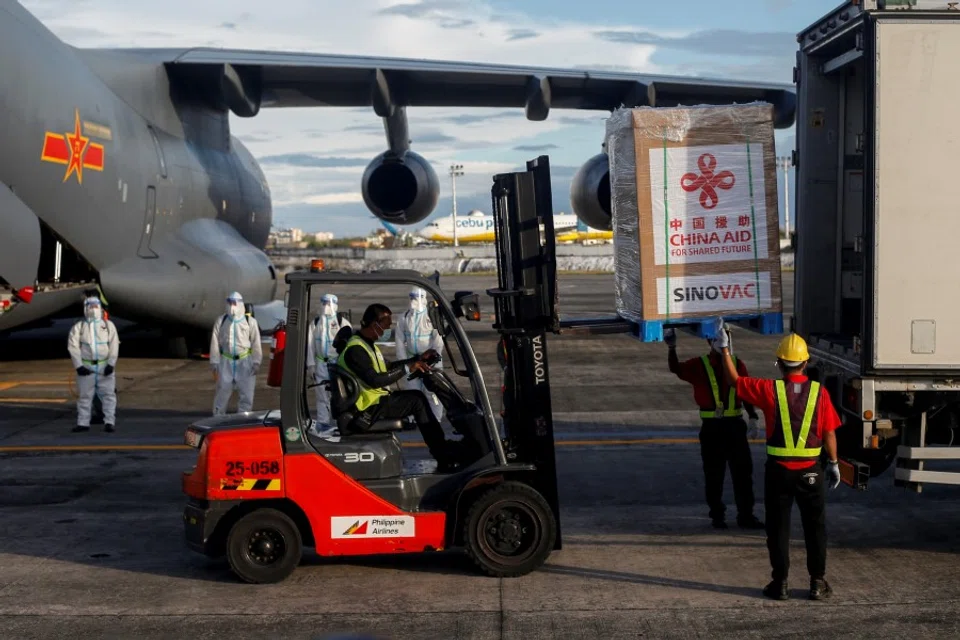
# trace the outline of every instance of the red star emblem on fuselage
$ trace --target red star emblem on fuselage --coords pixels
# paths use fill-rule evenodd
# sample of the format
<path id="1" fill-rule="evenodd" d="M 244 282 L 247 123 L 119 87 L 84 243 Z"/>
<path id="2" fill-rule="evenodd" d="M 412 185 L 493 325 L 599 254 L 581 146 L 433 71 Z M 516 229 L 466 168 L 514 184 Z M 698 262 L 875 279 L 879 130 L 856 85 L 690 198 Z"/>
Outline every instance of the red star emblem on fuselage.
<path id="1" fill-rule="evenodd" d="M 90 138 L 83 135 L 79 114 L 79 110 L 75 110 L 75 124 L 74 131 L 61 134 L 46 132 L 41 159 L 43 161 L 68 165 L 63 179 L 64 183 L 75 171 L 78 183 L 82 184 L 82 172 L 84 168 L 103 171 L 104 159 L 104 147 L 100 144 L 90 142 Z"/>
<path id="2" fill-rule="evenodd" d="M 64 134 L 66 138 L 71 151 L 71 156 L 69 160 L 66 173 L 63 180 L 65 182 L 74 171 L 76 171 L 78 182 L 82 184 L 82 164 L 84 153 L 89 142 L 89 138 L 82 135 L 78 109 L 75 113 L 75 128 L 72 133 L 68 132 Z"/>

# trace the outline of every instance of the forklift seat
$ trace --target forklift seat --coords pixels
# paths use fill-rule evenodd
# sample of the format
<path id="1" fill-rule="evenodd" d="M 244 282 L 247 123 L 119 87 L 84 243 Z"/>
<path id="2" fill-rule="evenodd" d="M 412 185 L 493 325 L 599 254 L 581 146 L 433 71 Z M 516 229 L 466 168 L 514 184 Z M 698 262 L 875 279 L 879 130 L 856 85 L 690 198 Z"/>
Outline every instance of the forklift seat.
<path id="1" fill-rule="evenodd" d="M 360 389 L 359 384 L 353 374 L 335 364 L 328 364 L 331 396 L 331 413 L 336 422 L 342 437 L 361 437 L 367 435 L 381 435 L 403 430 L 403 421 L 399 419 L 376 420 L 367 428 L 362 428 L 357 425 L 358 416 L 355 410 L 355 405 L 358 398 Z"/>

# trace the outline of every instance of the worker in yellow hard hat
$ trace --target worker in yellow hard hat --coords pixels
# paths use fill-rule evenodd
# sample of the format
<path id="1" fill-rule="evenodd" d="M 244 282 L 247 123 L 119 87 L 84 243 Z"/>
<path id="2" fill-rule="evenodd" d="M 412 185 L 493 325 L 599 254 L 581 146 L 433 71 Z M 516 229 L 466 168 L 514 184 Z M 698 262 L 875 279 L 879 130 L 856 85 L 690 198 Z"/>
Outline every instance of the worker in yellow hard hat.
<path id="1" fill-rule="evenodd" d="M 792 506 L 795 500 L 800 512 L 807 552 L 807 567 L 810 577 L 809 599 L 822 600 L 833 592 L 826 580 L 825 476 L 832 490 L 840 483 L 835 430 L 842 424 L 829 396 L 817 382 L 809 380 L 805 373 L 809 355 L 806 342 L 793 332 L 782 339 L 776 351 L 777 365 L 783 376 L 780 380 L 759 379 L 738 375 L 729 351 L 729 331 L 720 320 L 716 340 L 722 351 L 724 374 L 729 384 L 734 385 L 738 396 L 762 410 L 765 415 L 767 459 L 765 467 L 764 499 L 767 543 L 772 570 L 772 581 L 762 590 L 765 596 L 782 601 L 788 598 L 789 543 Z M 825 471 L 820 461 L 821 448 L 826 449 L 828 463 Z"/>

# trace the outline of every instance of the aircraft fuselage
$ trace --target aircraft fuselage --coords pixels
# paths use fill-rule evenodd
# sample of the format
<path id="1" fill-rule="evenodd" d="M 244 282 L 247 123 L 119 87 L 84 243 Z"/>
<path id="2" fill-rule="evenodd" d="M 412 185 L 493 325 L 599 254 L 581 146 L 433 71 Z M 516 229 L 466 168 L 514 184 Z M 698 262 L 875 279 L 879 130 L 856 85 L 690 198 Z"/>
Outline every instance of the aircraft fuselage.
<path id="1" fill-rule="evenodd" d="M 272 220 L 270 193 L 262 172 L 248 150 L 230 134 L 228 112 L 213 109 L 181 83 L 170 84 L 165 66 L 126 53 L 77 50 L 63 43 L 18 5 L 0 7 L 0 83 L 0 128 L 7 143 L 0 157 L 0 181 L 7 192 L 0 204 L 0 222 L 6 230 L 6 258 L 0 259 L 0 291 L 17 289 L 35 268 L 36 295 L 30 304 L 19 304 L 0 316 L 0 331 L 31 322 L 79 302 L 81 290 L 99 283 L 114 315 L 166 324 L 208 327 L 222 311 L 225 296 L 235 289 L 257 305 L 274 299 L 277 275 L 263 251 Z"/>

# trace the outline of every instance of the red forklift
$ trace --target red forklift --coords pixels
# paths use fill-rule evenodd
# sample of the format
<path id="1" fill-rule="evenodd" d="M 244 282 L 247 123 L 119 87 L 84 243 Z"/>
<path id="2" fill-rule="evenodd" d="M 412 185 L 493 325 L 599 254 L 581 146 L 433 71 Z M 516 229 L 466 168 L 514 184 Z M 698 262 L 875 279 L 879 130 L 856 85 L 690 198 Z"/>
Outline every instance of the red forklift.
<path id="1" fill-rule="evenodd" d="M 548 157 L 528 161 L 526 171 L 495 176 L 492 190 L 499 286 L 486 292 L 494 299 L 499 362 L 503 373 L 501 425 L 492 407 L 477 360 L 460 320 L 480 321 L 479 295 L 460 291 L 449 302 L 437 282 L 414 271 L 385 271 L 355 274 L 324 271 L 319 267 L 286 275 L 288 294 L 280 411 L 251 412 L 201 420 L 186 429 L 185 442 L 199 450 L 195 468 L 183 475 L 182 488 L 188 499 L 183 515 L 187 546 L 210 557 L 226 557 L 235 576 L 250 583 L 273 583 L 285 579 L 298 566 L 305 546 L 322 556 L 351 556 L 464 550 L 483 574 L 499 577 L 521 576 L 537 569 L 562 545 L 546 342 L 546 333 L 559 333 L 553 213 Z M 473 397 L 464 397 L 443 370 L 432 369 L 424 375 L 424 386 L 441 397 L 454 430 L 475 441 L 477 458 L 449 474 L 405 469 L 399 433 L 406 424 L 398 420 L 375 422 L 360 434 L 351 430 L 358 381 L 345 369 L 330 365 L 331 411 L 340 433 L 336 438 L 311 434 L 305 359 L 310 306 L 330 285 L 404 285 L 422 287 L 435 302 L 435 322 L 455 373 L 468 379 Z"/>

